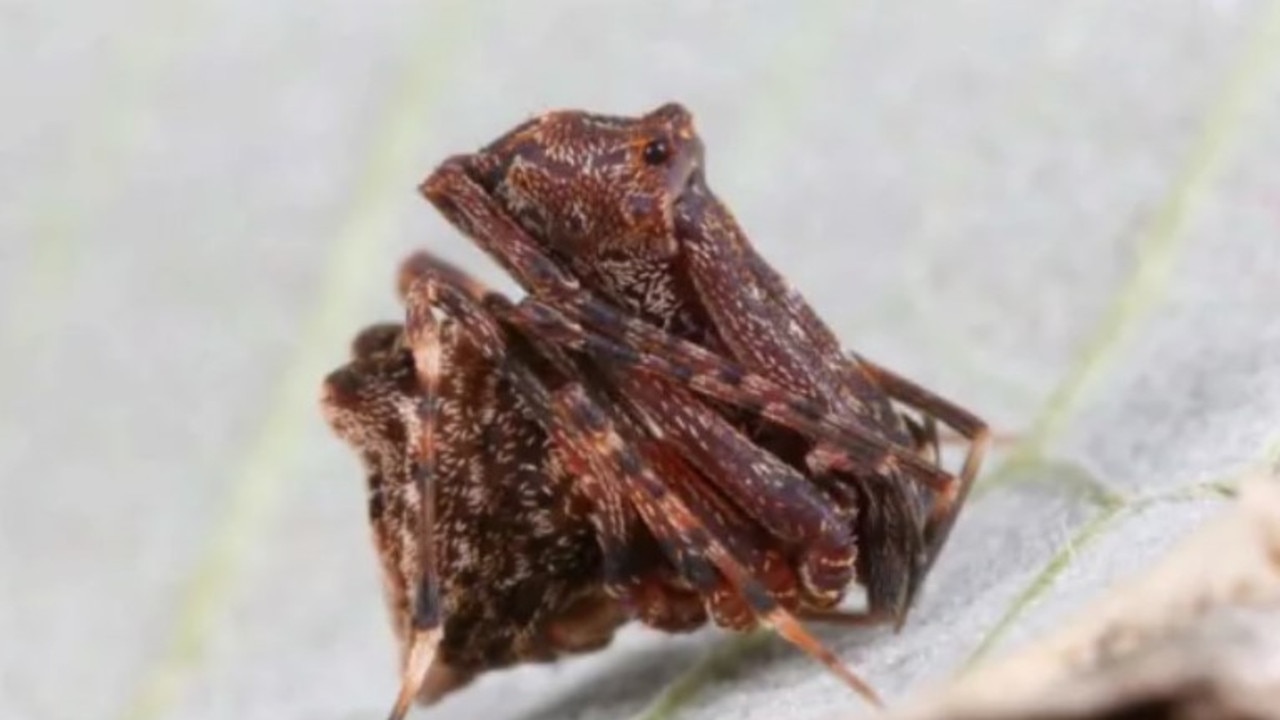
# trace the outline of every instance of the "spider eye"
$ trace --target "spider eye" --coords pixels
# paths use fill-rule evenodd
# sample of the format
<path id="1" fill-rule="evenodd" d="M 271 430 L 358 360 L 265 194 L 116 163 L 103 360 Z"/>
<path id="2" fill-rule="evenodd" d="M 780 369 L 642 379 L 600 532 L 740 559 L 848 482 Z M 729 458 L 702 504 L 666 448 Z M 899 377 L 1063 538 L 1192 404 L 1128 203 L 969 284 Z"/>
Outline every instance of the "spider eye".
<path id="1" fill-rule="evenodd" d="M 668 143 L 664 140 L 652 140 L 643 148 L 643 159 L 646 164 L 653 166 L 664 164 L 669 159 L 670 153 L 670 149 Z"/>

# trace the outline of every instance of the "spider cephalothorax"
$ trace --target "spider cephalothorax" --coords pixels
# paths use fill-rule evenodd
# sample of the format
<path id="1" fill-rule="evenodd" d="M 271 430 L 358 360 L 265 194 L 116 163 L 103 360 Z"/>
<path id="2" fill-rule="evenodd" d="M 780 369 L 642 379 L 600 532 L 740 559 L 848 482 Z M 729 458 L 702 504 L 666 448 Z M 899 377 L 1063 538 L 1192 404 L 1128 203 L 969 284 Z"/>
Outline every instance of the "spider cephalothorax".
<path id="1" fill-rule="evenodd" d="M 808 304 L 756 253 L 732 215 L 707 186 L 703 148 L 686 109 L 671 103 L 634 119 L 560 110 L 529 120 L 473 154 L 448 158 L 421 186 L 429 201 L 509 272 L 528 294 L 515 303 L 425 252 L 402 266 L 400 288 L 407 310 L 403 325 L 376 325 L 359 336 L 351 362 L 327 378 L 324 407 L 331 424 L 361 455 L 369 477 L 371 517 L 396 631 L 402 642 L 404 677 L 396 715 L 416 696 L 429 703 L 484 670 L 601 647 L 628 618 L 668 631 L 690 630 L 709 621 L 736 630 L 767 624 L 812 654 L 869 698 L 871 691 L 801 627 L 796 616 L 831 621 L 901 623 L 924 576 L 944 544 L 981 461 L 987 427 L 967 411 L 863 358 L 846 352 Z M 964 466 L 954 474 L 939 463 L 937 421 L 972 441 Z M 831 610 L 854 581 L 866 587 L 869 608 L 857 614 Z"/>

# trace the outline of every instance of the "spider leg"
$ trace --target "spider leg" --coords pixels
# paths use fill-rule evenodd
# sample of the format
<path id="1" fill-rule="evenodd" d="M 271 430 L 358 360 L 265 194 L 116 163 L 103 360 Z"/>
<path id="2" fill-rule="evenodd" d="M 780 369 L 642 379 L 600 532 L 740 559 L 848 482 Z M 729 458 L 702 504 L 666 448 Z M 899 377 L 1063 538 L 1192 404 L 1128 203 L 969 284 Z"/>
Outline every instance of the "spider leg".
<path id="1" fill-rule="evenodd" d="M 471 175 L 470 168 L 474 156 L 461 155 L 446 159 L 420 186 L 420 192 L 456 227 L 474 241 L 529 293 L 542 297 L 569 298 L 581 292 L 578 280 L 546 256 L 535 240 L 504 212 Z"/>
<path id="2" fill-rule="evenodd" d="M 836 609 L 802 609 L 797 614 L 800 619 L 813 623 L 820 623 L 850 627 L 872 627 L 894 622 L 896 618 L 891 614 L 883 612 L 869 611 L 851 611 Z"/>
<path id="3" fill-rule="evenodd" d="M 603 574 L 606 591 L 623 602 L 640 621 L 655 628 L 673 632 L 689 631 L 705 624 L 708 613 L 697 590 L 681 577 L 677 568 L 661 563 L 665 553 L 623 487 L 600 475 L 591 455 L 595 450 L 574 424 L 569 410 L 575 402 L 569 397 L 576 386 L 564 385 L 547 395 L 543 389 L 532 389 L 540 382 L 523 368 L 509 368 L 509 377 L 513 385 L 528 388 L 527 397 L 536 398 L 530 403 L 556 444 L 570 461 L 570 470 L 577 478 L 576 489 L 589 499 L 594 509 L 593 517 L 604 560 Z"/>
<path id="4" fill-rule="evenodd" d="M 446 285 L 454 292 L 460 292 L 473 303 L 479 303 L 487 296 L 501 294 L 491 289 L 467 272 L 429 251 L 419 250 L 414 252 L 402 261 L 397 275 L 397 288 L 402 302 L 407 298 L 414 283 L 424 278 L 429 278 L 434 282 Z"/>
<path id="5" fill-rule="evenodd" d="M 746 576 L 759 583 L 775 604 L 787 609 L 797 605 L 799 583 L 793 570 L 763 530 L 691 466 L 677 448 L 661 440 L 646 436 L 624 412 L 613 412 L 609 406 L 599 404 L 584 387 L 581 396 L 566 396 L 566 413 L 573 414 L 584 401 L 594 403 L 605 413 L 617 432 L 674 497 L 684 504 L 693 518 L 704 527 L 707 535 L 723 545 L 727 555 L 740 565 Z M 725 581 L 723 574 L 712 583 L 694 581 L 693 586 L 705 600 L 706 608 L 718 626 L 741 631 L 758 626 L 757 615 L 737 585 Z M 660 542 L 671 533 L 669 529 L 653 526 L 652 531 Z"/>
<path id="6" fill-rule="evenodd" d="M 406 438 L 416 461 L 415 485 L 420 489 L 420 511 L 422 522 L 418 549 L 422 566 L 421 582 L 415 599 L 412 634 L 403 668 L 400 691 L 388 718 L 398 720 L 404 716 L 413 700 L 422 690 L 434 661 L 441 636 L 440 593 L 435 543 L 437 471 L 437 444 L 436 431 L 439 425 L 439 406 L 442 346 L 441 328 L 432 315 L 434 285 L 423 282 L 406 295 L 405 341 L 412 355 L 419 391 L 415 408 L 417 432 Z"/>
<path id="7" fill-rule="evenodd" d="M 795 320 L 802 330 L 806 339 L 821 353 L 827 356 L 838 355 L 841 351 L 839 340 L 826 324 L 816 313 L 800 293 L 767 262 L 758 253 L 742 236 L 741 243 L 742 253 L 747 265 L 775 302 L 779 302 L 786 310 L 789 317 Z"/>
<path id="8" fill-rule="evenodd" d="M 971 489 L 991 439 L 988 425 L 970 412 L 880 365 L 859 356 L 860 362 L 892 398 L 923 413 L 927 424 L 933 417 L 946 424 L 970 442 L 970 446 L 952 491 L 936 498 L 925 529 L 926 562 L 917 570 L 917 582 L 927 573 L 947 539 L 967 496 Z"/>
<path id="9" fill-rule="evenodd" d="M 351 360 L 356 361 L 367 361 L 394 351 L 402 346 L 404 329 L 403 323 L 398 322 L 384 322 L 370 325 L 361 330 L 352 341 L 350 346 Z"/>
<path id="10" fill-rule="evenodd" d="M 998 432 L 992 431 L 989 435 L 989 449 L 995 449 L 1000 448 L 1007 449 L 1015 445 L 1023 439 L 1023 436 L 1017 433 L 1003 432 Z M 940 436 L 938 442 L 943 445 L 952 446 L 961 443 L 967 444 L 972 441 L 962 435 L 951 433 L 945 435 Z"/>
<path id="11" fill-rule="evenodd" d="M 763 375 L 796 396 L 808 398 L 847 424 L 872 422 L 878 434 L 900 445 L 909 440 L 887 397 L 870 378 L 850 370 L 833 332 L 827 327 L 798 292 L 791 288 L 756 252 L 729 210 L 702 182 L 695 182 L 677 204 L 674 225 L 694 290 L 731 356 L 747 371 Z"/>
<path id="12" fill-rule="evenodd" d="M 926 456 L 933 465 L 940 465 L 942 461 L 941 454 L 941 447 L 944 441 L 940 438 L 936 417 L 932 415 L 925 415 L 918 419 L 909 415 L 903 414 L 902 418 L 920 453 Z"/>
<path id="13" fill-rule="evenodd" d="M 629 369 L 609 373 L 620 389 L 619 400 L 650 428 L 649 435 L 662 438 L 665 445 L 677 449 L 705 478 L 775 538 L 799 549 L 798 567 L 804 586 L 815 602 L 836 602 L 853 578 L 856 550 L 849 523 L 811 480 L 767 450 L 755 444 L 719 414 L 684 389 L 664 379 Z"/>
<path id="14" fill-rule="evenodd" d="M 401 649 L 402 683 L 391 717 L 401 718 L 426 677 L 440 639 L 439 617 L 432 609 L 438 606 L 432 594 L 435 583 L 435 571 L 425 547 L 430 545 L 433 517 L 422 512 L 428 495 L 414 455 L 404 441 L 414 411 L 405 400 L 417 395 L 418 377 L 413 367 L 396 350 L 400 349 L 401 327 L 385 323 L 362 330 L 352 345 L 353 360 L 324 379 L 322 398 L 323 413 L 335 432 L 356 448 L 366 469 L 370 521 L 384 576 L 387 600 Z"/>

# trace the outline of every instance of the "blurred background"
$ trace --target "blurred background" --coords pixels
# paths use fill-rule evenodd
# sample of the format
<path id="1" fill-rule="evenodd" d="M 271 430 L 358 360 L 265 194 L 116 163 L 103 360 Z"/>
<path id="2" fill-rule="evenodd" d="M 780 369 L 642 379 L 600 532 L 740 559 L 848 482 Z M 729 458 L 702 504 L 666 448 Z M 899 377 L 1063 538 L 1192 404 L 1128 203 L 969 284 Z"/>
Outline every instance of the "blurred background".
<path id="1" fill-rule="evenodd" d="M 130 0 L 108 4 L 9 2 L 0 7 L 0 384 L 0 718 L 375 718 L 385 711 L 395 683 L 393 653 L 366 528 L 361 472 L 318 415 L 318 386 L 362 324 L 397 317 L 391 278 L 402 255 L 427 246 L 508 290 L 512 285 L 414 193 L 416 185 L 445 155 L 474 149 L 530 115 L 562 106 L 633 115 L 673 99 L 692 109 L 708 148 L 709 178 L 765 255 L 804 292 L 847 343 L 963 403 L 1021 440 L 1010 463 L 990 464 L 991 484 L 1022 488 L 982 497 L 963 522 L 915 625 L 902 636 L 840 642 L 841 653 L 893 696 L 952 672 L 998 628 L 1021 624 L 1014 601 L 1075 534 L 1160 489 L 1207 481 L 1264 453 L 1280 413 L 1280 289 L 1280 3 L 1261 0 L 875 2 L 746 3 L 547 0 L 536 4 L 389 0 L 293 3 Z M 491 677 L 421 717 L 749 717 L 806 717 L 857 705 L 812 663 L 780 645 L 745 652 L 760 668 L 708 681 L 706 650 L 728 647 L 716 633 L 670 639 L 628 630 L 608 654 Z M 1199 506 L 1142 521 L 1112 555 L 1134 567 L 1205 513 Z M 1066 582 L 1064 598 L 1123 572 L 1103 569 Z"/>

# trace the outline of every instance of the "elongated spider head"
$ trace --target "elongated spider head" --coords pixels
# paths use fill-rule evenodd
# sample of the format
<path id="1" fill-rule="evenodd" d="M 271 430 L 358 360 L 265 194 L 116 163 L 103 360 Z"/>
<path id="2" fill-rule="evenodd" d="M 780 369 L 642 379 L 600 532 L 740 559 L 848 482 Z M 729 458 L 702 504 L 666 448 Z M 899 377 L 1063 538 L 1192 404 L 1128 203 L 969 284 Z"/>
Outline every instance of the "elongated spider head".
<path id="1" fill-rule="evenodd" d="M 524 123 L 470 157 L 470 172 L 511 217 L 552 252 L 575 263 L 615 255 L 637 258 L 668 258 L 675 254 L 673 207 L 702 165 L 703 147 L 688 109 L 670 102 L 638 117 L 609 116 L 578 111 L 552 111 Z"/>

